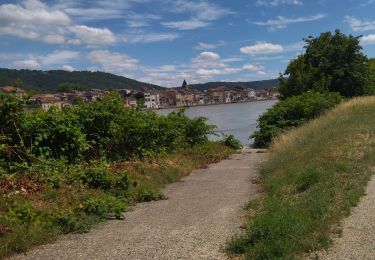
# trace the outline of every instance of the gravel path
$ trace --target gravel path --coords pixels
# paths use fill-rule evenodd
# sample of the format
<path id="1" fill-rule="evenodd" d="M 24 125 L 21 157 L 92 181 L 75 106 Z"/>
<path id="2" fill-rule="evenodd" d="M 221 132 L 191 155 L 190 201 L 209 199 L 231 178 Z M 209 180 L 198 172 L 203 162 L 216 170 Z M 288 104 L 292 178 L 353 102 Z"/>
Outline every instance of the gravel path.
<path id="1" fill-rule="evenodd" d="M 366 190 L 366 196 L 363 197 L 357 207 L 353 209 L 352 214 L 344 221 L 342 237 L 336 239 L 332 247 L 326 252 L 319 254 L 319 259 L 338 259 L 342 260 L 347 259 L 353 259 L 364 260 L 368 259 L 375 260 L 375 177 L 373 177 L 369 183 Z"/>
<path id="2" fill-rule="evenodd" d="M 226 241 L 240 226 L 241 208 L 250 198 L 256 196 L 256 185 L 252 183 L 257 177 L 257 165 L 266 155 L 251 149 L 244 149 L 241 154 L 232 155 L 230 159 L 211 165 L 206 169 L 197 170 L 179 182 L 170 185 L 163 191 L 169 200 L 138 204 L 132 212 L 125 213 L 125 221 L 109 221 L 99 225 L 87 234 L 75 234 L 64 236 L 54 243 L 38 247 L 22 255 L 17 255 L 12 259 L 153 259 L 226 259 L 222 249 Z"/>

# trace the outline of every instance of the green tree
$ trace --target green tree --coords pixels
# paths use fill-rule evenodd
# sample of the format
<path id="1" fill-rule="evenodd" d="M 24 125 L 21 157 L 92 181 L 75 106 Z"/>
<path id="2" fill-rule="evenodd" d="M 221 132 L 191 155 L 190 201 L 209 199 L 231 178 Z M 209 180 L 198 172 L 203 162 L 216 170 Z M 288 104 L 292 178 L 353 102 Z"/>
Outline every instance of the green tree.
<path id="1" fill-rule="evenodd" d="M 326 32 L 315 38 L 311 36 L 304 40 L 306 44 L 306 52 L 290 62 L 284 74 L 280 76 L 280 91 L 282 98 L 299 95 L 306 91 L 325 92 L 337 92 L 346 97 L 350 97 L 364 95 L 370 93 L 369 84 L 369 76 L 368 59 L 362 52 L 362 48 L 359 44 L 359 37 L 355 37 L 351 35 L 347 36 L 336 30 L 334 34 L 330 32 Z"/>
<path id="2" fill-rule="evenodd" d="M 13 82 L 13 86 L 16 87 L 21 88 L 23 85 L 23 81 L 19 78 L 18 78 Z"/>
<path id="3" fill-rule="evenodd" d="M 82 91 L 87 90 L 87 87 L 83 85 L 76 83 L 71 83 L 67 82 L 65 83 L 59 84 L 58 89 L 59 92 L 73 92 L 75 90 Z"/>

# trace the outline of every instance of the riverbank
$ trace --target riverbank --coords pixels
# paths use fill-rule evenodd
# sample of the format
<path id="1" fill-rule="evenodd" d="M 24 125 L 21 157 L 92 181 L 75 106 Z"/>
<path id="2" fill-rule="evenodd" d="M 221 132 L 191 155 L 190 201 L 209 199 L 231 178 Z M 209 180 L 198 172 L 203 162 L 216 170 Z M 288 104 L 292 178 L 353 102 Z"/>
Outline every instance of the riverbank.
<path id="1" fill-rule="evenodd" d="M 263 194 L 260 198 L 249 203 L 247 210 L 250 217 L 245 231 L 232 239 L 227 248 L 230 254 L 243 254 L 249 259 L 271 259 L 275 258 L 292 259 L 308 256 L 313 252 L 330 246 L 332 242 L 332 234 L 339 233 L 341 229 L 339 225 L 340 221 L 349 215 L 352 209 L 364 194 L 366 186 L 373 172 L 373 163 L 375 159 L 375 122 L 374 118 L 375 110 L 375 97 L 365 97 L 350 100 L 340 105 L 325 115 L 302 126 L 280 137 L 271 147 L 269 160 L 263 164 L 262 169 Z"/>
<path id="2" fill-rule="evenodd" d="M 189 108 L 200 107 L 214 106 L 225 105 L 235 104 L 250 103 L 258 102 L 271 101 L 273 100 L 276 101 L 280 99 L 276 98 L 266 98 L 268 99 L 255 100 L 251 100 L 236 102 L 221 103 L 209 104 L 198 104 L 190 106 L 175 106 L 165 107 L 161 107 L 157 109 L 144 109 L 147 110 L 156 111 L 160 110 L 177 109 Z"/>
<path id="3" fill-rule="evenodd" d="M 165 185 L 179 180 L 195 169 L 201 168 L 208 164 L 227 158 L 233 151 L 221 144 L 211 142 L 188 149 L 180 149 L 170 153 L 160 153 L 151 157 L 140 160 L 112 163 L 97 161 L 73 165 L 69 165 L 63 162 L 52 161 L 34 165 L 27 173 L 12 175 L 1 175 L 0 182 L 0 257 L 5 257 L 17 252 L 23 252 L 35 245 L 53 241 L 60 235 L 73 232 L 86 232 L 95 224 L 102 221 L 115 218 L 122 219 L 122 212 L 136 203 L 140 202 L 164 199 L 164 194 L 160 191 Z"/>

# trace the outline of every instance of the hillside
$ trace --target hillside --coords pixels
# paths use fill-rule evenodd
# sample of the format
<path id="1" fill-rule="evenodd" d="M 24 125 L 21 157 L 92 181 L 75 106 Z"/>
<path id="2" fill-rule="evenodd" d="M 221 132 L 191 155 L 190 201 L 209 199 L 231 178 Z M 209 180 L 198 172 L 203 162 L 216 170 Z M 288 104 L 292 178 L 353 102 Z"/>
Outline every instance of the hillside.
<path id="1" fill-rule="evenodd" d="M 71 72 L 60 70 L 43 71 L 35 70 L 24 70 L 0 69 L 0 85 L 8 85 L 13 83 L 18 77 L 23 82 L 22 87 L 28 90 L 34 89 L 36 88 L 45 90 L 51 92 L 57 91 L 58 85 L 64 83 L 74 83 L 82 85 L 88 88 L 110 89 L 125 88 L 139 90 L 143 88 L 152 89 L 163 89 L 162 87 L 138 81 L 128 78 L 108 73 L 102 72 L 76 71 Z"/>
<path id="2" fill-rule="evenodd" d="M 256 89 L 267 88 L 278 87 L 279 83 L 278 79 L 273 79 L 269 80 L 256 81 L 246 82 L 211 82 L 200 84 L 195 84 L 189 85 L 190 88 L 195 90 L 202 91 L 206 89 L 214 88 L 222 86 L 230 88 L 238 86 L 243 86 L 249 88 Z"/>
<path id="3" fill-rule="evenodd" d="M 349 215 L 352 207 L 356 206 L 363 195 L 370 176 L 374 174 L 375 146 L 375 139 L 373 134 L 375 130 L 375 97 L 364 97 L 350 100 L 339 105 L 325 115 L 283 135 L 271 146 L 269 159 L 262 165 L 263 196 L 255 201 L 251 201 L 248 206 L 249 216 L 253 216 L 246 227 L 246 231 L 232 240 L 228 247 L 229 252 L 236 254 L 245 254 L 247 259 L 300 259 L 306 253 L 329 247 L 333 233 L 339 233 L 339 225 L 341 220 Z"/>

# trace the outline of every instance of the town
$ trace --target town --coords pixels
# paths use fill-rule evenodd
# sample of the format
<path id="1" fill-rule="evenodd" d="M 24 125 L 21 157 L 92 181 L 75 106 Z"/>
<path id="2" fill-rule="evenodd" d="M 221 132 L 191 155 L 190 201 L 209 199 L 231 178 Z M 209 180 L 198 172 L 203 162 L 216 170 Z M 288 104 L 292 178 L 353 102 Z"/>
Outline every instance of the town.
<path id="1" fill-rule="evenodd" d="M 253 89 L 244 87 L 240 85 L 232 88 L 221 86 L 204 90 L 203 92 L 191 89 L 185 80 L 180 88 L 173 88 L 162 90 L 151 90 L 143 89 L 140 91 L 129 89 L 93 89 L 85 91 L 75 90 L 69 92 L 47 93 L 42 93 L 33 95 L 28 98 L 29 103 L 46 110 L 55 107 L 62 109 L 68 106 L 72 106 L 81 101 L 86 102 L 93 102 L 103 98 L 111 92 L 116 93 L 121 97 L 124 102 L 124 106 L 133 108 L 150 109 L 155 109 L 183 107 L 210 105 L 245 102 L 265 100 L 276 99 L 280 96 L 277 87 L 262 89 Z M 21 88 L 10 86 L 2 86 L 0 90 L 7 93 L 14 93 L 21 98 L 24 98 L 26 91 Z"/>

